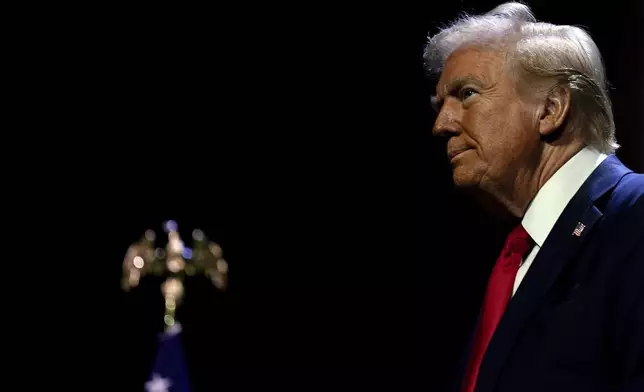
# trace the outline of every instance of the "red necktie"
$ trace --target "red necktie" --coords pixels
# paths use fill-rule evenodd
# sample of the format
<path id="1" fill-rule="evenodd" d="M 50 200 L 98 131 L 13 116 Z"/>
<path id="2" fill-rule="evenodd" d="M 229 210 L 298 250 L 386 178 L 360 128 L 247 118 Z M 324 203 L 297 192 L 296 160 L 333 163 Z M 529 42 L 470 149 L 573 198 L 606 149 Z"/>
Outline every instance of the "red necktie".
<path id="1" fill-rule="evenodd" d="M 474 392 L 478 371 L 486 349 L 511 297 L 513 289 L 515 277 L 523 256 L 533 244 L 529 235 L 520 224 L 508 236 L 503 249 L 493 269 L 489 279 L 483 307 L 472 348 L 463 385 L 463 392 Z"/>

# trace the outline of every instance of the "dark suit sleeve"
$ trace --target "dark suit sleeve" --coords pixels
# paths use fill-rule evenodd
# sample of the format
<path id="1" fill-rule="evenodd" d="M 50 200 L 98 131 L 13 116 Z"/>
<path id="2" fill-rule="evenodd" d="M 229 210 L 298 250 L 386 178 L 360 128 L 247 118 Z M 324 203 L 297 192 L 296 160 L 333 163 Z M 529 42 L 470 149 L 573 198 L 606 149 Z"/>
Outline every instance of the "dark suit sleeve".
<path id="1" fill-rule="evenodd" d="M 624 392 L 639 392 L 644 391 L 644 234 L 636 244 L 634 251 L 629 256 L 627 262 L 628 268 L 624 278 L 619 309 L 617 309 L 616 327 L 616 345 L 613 349 L 617 359 L 615 365 L 617 378 L 615 391 Z"/>

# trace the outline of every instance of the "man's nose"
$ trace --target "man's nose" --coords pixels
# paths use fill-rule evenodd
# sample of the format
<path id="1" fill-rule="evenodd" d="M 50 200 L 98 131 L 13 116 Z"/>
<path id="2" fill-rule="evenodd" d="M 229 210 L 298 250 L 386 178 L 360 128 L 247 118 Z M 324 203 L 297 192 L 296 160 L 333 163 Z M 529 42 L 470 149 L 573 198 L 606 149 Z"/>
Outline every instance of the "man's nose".
<path id="1" fill-rule="evenodd" d="M 438 114 L 436 120 L 432 129 L 432 135 L 440 137 L 447 137 L 456 136 L 461 133 L 461 128 L 459 124 L 457 115 L 458 115 L 457 111 L 448 104 L 448 102 L 445 102 Z"/>

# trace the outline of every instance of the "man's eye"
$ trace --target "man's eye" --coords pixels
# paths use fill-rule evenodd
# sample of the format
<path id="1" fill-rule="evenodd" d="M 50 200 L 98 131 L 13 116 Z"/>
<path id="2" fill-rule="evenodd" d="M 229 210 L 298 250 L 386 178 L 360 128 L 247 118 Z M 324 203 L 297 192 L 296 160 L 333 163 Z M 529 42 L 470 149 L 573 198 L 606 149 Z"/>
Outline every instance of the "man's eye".
<path id="1" fill-rule="evenodd" d="M 463 100 L 464 100 L 476 94 L 476 91 L 471 88 L 465 88 L 461 90 L 460 95 L 460 99 Z"/>

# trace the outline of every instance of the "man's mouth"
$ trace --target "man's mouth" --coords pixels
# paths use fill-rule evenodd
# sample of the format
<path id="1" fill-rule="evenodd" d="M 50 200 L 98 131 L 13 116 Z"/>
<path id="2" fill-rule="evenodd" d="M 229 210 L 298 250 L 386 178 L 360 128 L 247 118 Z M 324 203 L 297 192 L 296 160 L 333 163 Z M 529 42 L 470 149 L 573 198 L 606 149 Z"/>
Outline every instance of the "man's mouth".
<path id="1" fill-rule="evenodd" d="M 466 149 L 462 149 L 447 153 L 450 161 L 451 162 L 455 159 L 461 155 L 465 152 L 471 149 L 472 148 L 468 148 Z"/>

